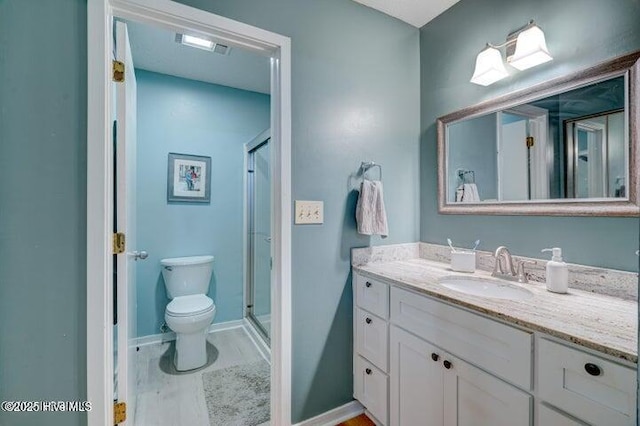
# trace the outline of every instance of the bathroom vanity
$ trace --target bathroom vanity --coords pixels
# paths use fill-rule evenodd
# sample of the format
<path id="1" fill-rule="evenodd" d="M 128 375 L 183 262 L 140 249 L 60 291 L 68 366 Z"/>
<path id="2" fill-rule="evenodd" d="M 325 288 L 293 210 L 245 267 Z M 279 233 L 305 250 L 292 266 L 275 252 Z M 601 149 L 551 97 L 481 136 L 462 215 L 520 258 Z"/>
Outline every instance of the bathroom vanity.
<path id="1" fill-rule="evenodd" d="M 541 426 L 570 425 L 634 425 L 636 416 L 637 302 L 575 289 L 564 295 L 548 293 L 542 283 L 521 284 L 532 296 L 517 300 L 497 299 L 471 295 L 446 288 L 438 283 L 443 277 L 466 275 L 451 271 L 448 264 L 419 257 L 415 245 L 400 245 L 400 256 L 397 250 L 391 257 L 365 260 L 354 250 L 353 286 L 354 296 L 354 396 L 380 424 L 394 426 L 407 425 L 469 425 Z M 478 271 L 466 276 L 489 277 L 489 272 Z"/>

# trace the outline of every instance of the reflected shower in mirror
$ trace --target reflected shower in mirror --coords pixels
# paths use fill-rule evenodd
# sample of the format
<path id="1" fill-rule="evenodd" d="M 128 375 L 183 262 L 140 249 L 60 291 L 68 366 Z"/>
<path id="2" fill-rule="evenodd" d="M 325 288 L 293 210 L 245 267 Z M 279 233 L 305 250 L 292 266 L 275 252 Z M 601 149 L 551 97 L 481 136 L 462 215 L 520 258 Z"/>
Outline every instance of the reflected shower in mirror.
<path id="1" fill-rule="evenodd" d="M 500 203 L 571 199 L 607 200 L 612 198 L 623 199 L 627 197 L 626 184 L 629 173 L 629 135 L 626 103 L 627 83 L 625 74 L 568 91 L 448 124 L 446 130 L 447 203 Z"/>

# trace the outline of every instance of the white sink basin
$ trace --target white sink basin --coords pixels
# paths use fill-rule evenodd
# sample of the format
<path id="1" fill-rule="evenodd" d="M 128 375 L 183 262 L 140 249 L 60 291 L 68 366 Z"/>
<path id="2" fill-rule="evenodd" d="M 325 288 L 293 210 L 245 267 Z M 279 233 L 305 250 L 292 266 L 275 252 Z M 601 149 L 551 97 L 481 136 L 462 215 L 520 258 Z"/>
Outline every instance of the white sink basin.
<path id="1" fill-rule="evenodd" d="M 533 294 L 527 289 L 502 281 L 476 277 L 452 276 L 440 278 L 439 283 L 443 286 L 449 289 L 460 292 L 476 296 L 499 299 L 520 300 L 527 299 L 533 297 Z"/>

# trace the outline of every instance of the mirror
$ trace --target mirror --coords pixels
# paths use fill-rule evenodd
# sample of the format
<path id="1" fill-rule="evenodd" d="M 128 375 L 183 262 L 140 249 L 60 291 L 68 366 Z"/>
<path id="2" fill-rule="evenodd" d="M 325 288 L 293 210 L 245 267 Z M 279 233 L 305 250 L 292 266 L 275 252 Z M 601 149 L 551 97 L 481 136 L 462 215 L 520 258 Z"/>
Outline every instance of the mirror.
<path id="1" fill-rule="evenodd" d="M 636 216 L 640 213 L 637 181 L 638 163 L 637 137 L 638 133 L 638 61 L 640 51 L 599 65 L 584 71 L 441 117 L 438 122 L 439 213 L 458 214 L 510 214 Z"/>

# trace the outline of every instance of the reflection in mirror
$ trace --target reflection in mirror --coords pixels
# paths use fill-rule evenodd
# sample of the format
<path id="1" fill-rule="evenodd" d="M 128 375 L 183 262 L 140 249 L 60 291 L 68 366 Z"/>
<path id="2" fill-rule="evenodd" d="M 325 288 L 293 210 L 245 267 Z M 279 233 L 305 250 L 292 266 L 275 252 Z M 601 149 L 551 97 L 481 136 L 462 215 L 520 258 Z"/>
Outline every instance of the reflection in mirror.
<path id="1" fill-rule="evenodd" d="M 588 118 L 572 120 L 565 123 L 565 134 L 567 138 L 568 157 L 567 192 L 567 197 L 581 198 L 625 197 L 626 191 L 626 162 L 623 154 L 625 146 L 624 141 L 624 111 L 606 113 Z"/>
<path id="2" fill-rule="evenodd" d="M 483 115 L 450 123 L 446 128 L 447 203 L 478 203 L 529 202 L 533 200 L 582 199 L 625 199 L 629 168 L 629 135 L 626 103 L 627 83 L 626 74 L 541 99 L 503 109 Z"/>

